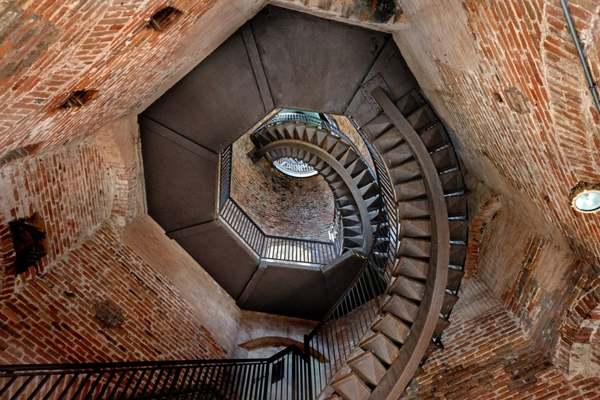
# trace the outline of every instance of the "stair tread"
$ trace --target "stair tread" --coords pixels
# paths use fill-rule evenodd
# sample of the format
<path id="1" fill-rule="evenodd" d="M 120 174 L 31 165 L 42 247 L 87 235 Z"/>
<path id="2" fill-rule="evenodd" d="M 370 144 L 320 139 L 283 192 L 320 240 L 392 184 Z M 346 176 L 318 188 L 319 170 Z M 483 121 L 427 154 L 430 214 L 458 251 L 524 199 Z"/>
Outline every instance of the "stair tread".
<path id="1" fill-rule="evenodd" d="M 372 386 L 376 386 L 385 374 L 386 370 L 377 357 L 370 351 L 365 351 L 365 352 L 347 361 L 347 364 L 353 372 L 366 383 Z"/>
<path id="2" fill-rule="evenodd" d="M 371 395 L 371 391 L 368 387 L 353 371 L 340 377 L 331 383 L 331 385 L 337 393 L 339 395 L 346 400 L 366 400 Z"/>
<path id="3" fill-rule="evenodd" d="M 383 363 L 390 366 L 399 354 L 399 351 L 395 344 L 381 332 L 377 332 L 376 334 L 365 340 L 360 343 L 361 348 L 366 351 L 370 351 Z"/>

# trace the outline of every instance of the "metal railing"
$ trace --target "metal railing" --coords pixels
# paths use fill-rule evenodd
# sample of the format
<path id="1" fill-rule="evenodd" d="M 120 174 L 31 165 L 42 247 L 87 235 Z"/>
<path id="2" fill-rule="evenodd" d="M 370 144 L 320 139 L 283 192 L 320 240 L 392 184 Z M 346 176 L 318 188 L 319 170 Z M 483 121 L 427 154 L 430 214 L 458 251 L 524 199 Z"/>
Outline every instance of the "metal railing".
<path id="1" fill-rule="evenodd" d="M 315 400 L 341 368 L 379 314 L 388 281 L 389 267 L 397 236 L 397 215 L 388 211 L 394 210 L 393 189 L 379 156 L 365 140 L 375 164 L 385 202 L 380 212 L 372 248 L 353 282 L 311 333 L 305 336 L 302 350 L 293 345 L 268 358 L 232 360 L 207 360 L 36 365 L 14 365 L 0 366 L 0 399 L 144 399 Z M 317 242 L 268 236 L 249 218 L 230 196 L 231 166 L 231 147 L 222 153 L 220 214 L 261 257 L 292 261 L 324 263 L 342 253 L 341 229 L 334 243 Z M 341 227 L 339 215 L 335 223 Z"/>
<path id="2" fill-rule="evenodd" d="M 386 284 L 389 284 L 392 278 L 392 274 L 396 261 L 399 242 L 399 223 L 397 203 L 395 196 L 395 190 L 386 166 L 379 153 L 353 119 L 349 117 L 350 121 L 360 135 L 368 150 L 373 162 L 381 195 L 384 201 L 382 209 L 388 229 L 388 239 L 389 243 L 387 251 L 387 264 L 384 269 L 384 273 Z"/>
<path id="3" fill-rule="evenodd" d="M 382 213 L 370 254 L 366 257 L 362 269 L 347 290 L 314 329 L 311 333 L 305 336 L 305 353 L 322 354 L 321 358 L 313 356 L 308 358 L 311 372 L 311 387 L 314 399 L 318 396 L 345 363 L 350 353 L 354 350 L 378 315 L 382 298 L 386 291 L 385 272 L 387 260 L 387 226 Z"/>
<path id="4" fill-rule="evenodd" d="M 232 153 L 231 145 L 221 153 L 221 160 L 219 214 L 242 239 L 251 247 L 258 256 L 264 259 L 325 265 L 334 260 L 340 255 L 343 249 L 343 229 L 337 208 L 334 210 L 333 241 L 329 242 L 291 238 L 271 235 L 267 235 L 237 203 L 230 195 L 231 183 Z"/>
<path id="5" fill-rule="evenodd" d="M 259 359 L 181 361 L 35 365 L 0 366 L 0 398 L 5 399 L 167 399 L 177 399 L 284 400 L 309 400 L 309 366 L 305 361 L 304 353 L 294 345 L 268 358 Z"/>

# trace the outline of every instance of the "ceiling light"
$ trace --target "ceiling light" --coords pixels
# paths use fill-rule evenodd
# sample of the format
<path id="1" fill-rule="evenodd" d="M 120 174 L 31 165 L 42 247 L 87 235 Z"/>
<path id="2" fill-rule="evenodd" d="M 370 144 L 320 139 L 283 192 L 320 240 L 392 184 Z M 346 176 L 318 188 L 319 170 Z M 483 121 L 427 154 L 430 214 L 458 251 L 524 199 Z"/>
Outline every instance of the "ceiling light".
<path id="1" fill-rule="evenodd" d="M 579 182 L 571 191 L 569 196 L 572 207 L 576 210 L 583 213 L 588 213 L 600 211 L 600 185 L 596 185 L 585 182 Z"/>

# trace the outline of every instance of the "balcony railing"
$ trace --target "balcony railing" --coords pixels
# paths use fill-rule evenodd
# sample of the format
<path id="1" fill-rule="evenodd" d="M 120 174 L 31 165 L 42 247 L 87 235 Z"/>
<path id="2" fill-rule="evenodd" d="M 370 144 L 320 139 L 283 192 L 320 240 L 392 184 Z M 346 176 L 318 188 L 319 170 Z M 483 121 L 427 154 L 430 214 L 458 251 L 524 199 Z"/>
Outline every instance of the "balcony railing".
<path id="1" fill-rule="evenodd" d="M 380 298 L 385 292 L 385 285 L 380 254 L 385 244 L 376 238 L 386 234 L 386 224 L 382 222 L 378 228 L 374 245 L 360 272 L 352 284 L 325 317 L 305 339 L 303 351 L 293 345 L 268 358 L 231 360 L 208 360 L 35 365 L 10 365 L 0 366 L 0 399 L 170 399 L 285 400 L 314 400 L 344 363 L 350 353 L 377 315 Z"/>
<path id="2" fill-rule="evenodd" d="M 336 259 L 342 253 L 343 230 L 338 210 L 334 210 L 334 221 L 332 234 L 333 242 L 309 240 L 267 235 L 237 203 L 230 195 L 232 154 L 232 147 L 230 146 L 222 152 L 221 159 L 220 206 L 220 215 L 231 227 L 254 251 L 260 258 L 283 261 L 316 264 L 324 265 Z"/>
<path id="3" fill-rule="evenodd" d="M 176 399 L 294 400 L 309 400 L 309 366 L 305 361 L 304 354 L 296 346 L 291 346 L 269 358 L 257 359 L 181 361 L 37 365 L 0 366 L 0 398 L 5 399 Z"/>

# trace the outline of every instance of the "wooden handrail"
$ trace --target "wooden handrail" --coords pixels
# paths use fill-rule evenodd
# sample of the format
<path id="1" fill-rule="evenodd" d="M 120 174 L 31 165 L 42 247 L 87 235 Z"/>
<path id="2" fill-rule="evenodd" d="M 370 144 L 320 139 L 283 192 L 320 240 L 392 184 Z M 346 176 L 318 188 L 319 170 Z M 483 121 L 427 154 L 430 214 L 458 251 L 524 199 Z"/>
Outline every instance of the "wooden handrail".
<path id="1" fill-rule="evenodd" d="M 410 381 L 414 376 L 429 345 L 438 321 L 444 298 L 448 272 L 450 239 L 448 222 L 448 214 L 442 186 L 435 166 L 426 147 L 415 130 L 381 88 L 377 87 L 370 92 L 383 111 L 401 134 L 414 156 L 424 182 L 429 204 L 432 228 L 430 262 L 424 295 L 416 318 L 411 328 L 416 334 L 410 334 L 400 350 L 400 354 L 390 367 L 369 398 L 369 400 L 396 400 L 403 392 Z"/>

